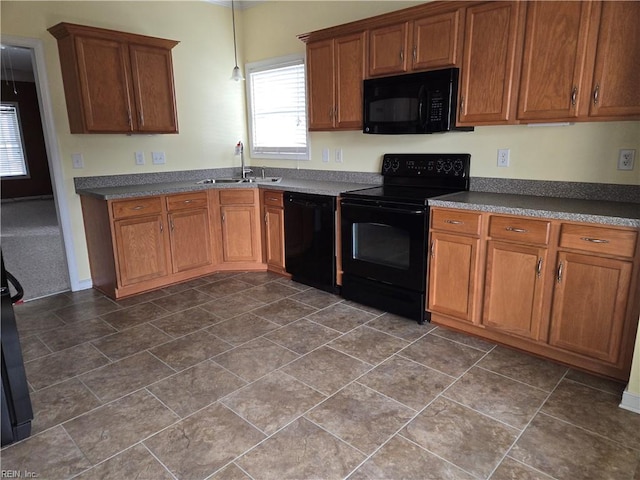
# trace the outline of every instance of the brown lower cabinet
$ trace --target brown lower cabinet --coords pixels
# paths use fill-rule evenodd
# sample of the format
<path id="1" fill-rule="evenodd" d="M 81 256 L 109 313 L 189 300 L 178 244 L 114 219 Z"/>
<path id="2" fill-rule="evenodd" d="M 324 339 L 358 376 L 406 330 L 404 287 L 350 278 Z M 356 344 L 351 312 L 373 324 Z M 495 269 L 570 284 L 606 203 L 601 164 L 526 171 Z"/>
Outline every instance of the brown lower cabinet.
<path id="1" fill-rule="evenodd" d="M 264 260 L 267 265 L 267 270 L 283 274 L 286 273 L 285 265 L 284 220 L 283 191 L 262 190 L 262 207 L 264 227 L 263 230 L 263 240 Z"/>
<path id="2" fill-rule="evenodd" d="M 640 245 L 638 229 L 577 223 L 548 219 L 495 214 L 443 208 L 432 208 L 430 231 L 429 298 L 428 306 L 433 323 L 447 326 L 595 373 L 623 380 L 628 380 L 640 309 Z"/>
<path id="3" fill-rule="evenodd" d="M 110 297 L 116 299 L 140 293 L 222 270 L 265 270 L 261 252 L 261 233 L 258 211 L 258 189 L 239 189 L 217 190 L 213 190 L 118 200 L 103 200 L 89 196 L 81 196 L 83 215 L 93 286 Z"/>

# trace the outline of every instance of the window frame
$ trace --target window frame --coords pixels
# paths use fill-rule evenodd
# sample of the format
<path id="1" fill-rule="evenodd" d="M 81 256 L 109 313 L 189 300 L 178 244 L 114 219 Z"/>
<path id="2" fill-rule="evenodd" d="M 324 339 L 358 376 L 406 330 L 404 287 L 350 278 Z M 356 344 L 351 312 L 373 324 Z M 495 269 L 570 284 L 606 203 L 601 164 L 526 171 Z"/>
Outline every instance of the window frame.
<path id="1" fill-rule="evenodd" d="M 22 163 L 24 167 L 24 174 L 14 175 L 5 175 L 0 172 L 0 177 L 3 181 L 8 180 L 22 180 L 30 178 L 30 174 L 22 126 L 22 123 L 20 115 L 20 107 L 18 102 L 12 101 L 3 101 L 0 104 L 2 106 L 8 106 L 13 108 L 15 112 L 15 119 L 17 127 L 17 133 L 19 138 L 22 157 Z M 0 143 L 2 143 L 1 139 Z"/>
<path id="2" fill-rule="evenodd" d="M 306 88 L 306 59 L 304 54 L 294 54 L 245 64 L 246 84 L 247 118 L 249 138 L 250 156 L 254 158 L 295 161 L 310 161 L 310 149 L 308 125 L 308 102 Z M 256 147 L 255 143 L 254 120 L 254 108 L 252 99 L 253 95 L 251 84 L 251 76 L 253 73 L 295 65 L 302 65 L 304 70 L 302 80 L 305 91 L 304 100 L 305 140 L 305 151 L 298 154 L 267 153 L 259 151 Z"/>

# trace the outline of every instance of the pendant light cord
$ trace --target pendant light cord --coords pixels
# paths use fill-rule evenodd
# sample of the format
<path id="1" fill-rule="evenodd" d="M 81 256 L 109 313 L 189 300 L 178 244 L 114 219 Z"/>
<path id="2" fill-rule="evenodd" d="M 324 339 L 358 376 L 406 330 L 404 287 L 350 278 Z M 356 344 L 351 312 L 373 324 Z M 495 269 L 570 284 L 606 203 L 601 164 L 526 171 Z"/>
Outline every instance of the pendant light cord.
<path id="1" fill-rule="evenodd" d="M 234 52 L 235 64 L 236 68 L 238 66 L 237 55 L 236 36 L 235 17 L 234 0 L 231 0 L 232 6 L 232 22 L 233 28 L 234 48 Z"/>

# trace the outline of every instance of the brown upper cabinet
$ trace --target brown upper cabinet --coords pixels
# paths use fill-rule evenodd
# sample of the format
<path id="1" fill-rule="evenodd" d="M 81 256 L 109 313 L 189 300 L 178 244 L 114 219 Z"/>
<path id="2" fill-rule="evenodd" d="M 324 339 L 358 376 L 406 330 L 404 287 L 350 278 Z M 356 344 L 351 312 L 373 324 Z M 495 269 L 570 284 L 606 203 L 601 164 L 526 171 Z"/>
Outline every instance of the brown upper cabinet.
<path id="1" fill-rule="evenodd" d="M 640 120 L 640 90 L 637 86 L 640 70 L 640 2 L 583 0 L 579 1 L 465 1 L 451 2 L 435 1 L 299 36 L 308 46 L 310 130 L 337 129 L 335 84 L 318 80 L 323 74 L 334 81 L 343 76 L 361 84 L 359 70 L 363 64 L 350 65 L 351 71 L 339 71 L 348 68 L 345 63 L 338 67 L 332 51 L 327 50 L 325 62 L 317 61 L 318 51 L 309 50 L 311 43 L 326 48 L 339 38 L 364 31 L 368 42 L 364 45 L 365 77 L 371 77 L 458 66 L 460 70 L 458 126 L 497 125 L 543 122 L 572 121 Z"/>
<path id="2" fill-rule="evenodd" d="M 179 42 L 169 40 L 61 22 L 47 30 L 57 39 L 71 134 L 73 133 L 178 133 L 171 49 Z"/>
<path id="3" fill-rule="evenodd" d="M 638 118 L 640 114 L 640 90 L 637 86 L 640 75 L 640 27 L 637 20 L 640 16 L 640 4 L 636 2 L 566 2 L 528 2 L 523 66 L 519 98 L 518 117 L 519 121 L 560 121 Z"/>
<path id="4" fill-rule="evenodd" d="M 494 125 L 515 123 L 517 86 L 519 75 L 522 41 L 522 29 L 521 25 L 524 20 L 524 4 L 520 2 L 496 1 L 468 7 L 466 13 L 465 38 L 459 92 L 459 107 L 458 124 L 471 126 L 480 125 Z"/>
<path id="5" fill-rule="evenodd" d="M 464 9 L 456 6 L 455 10 L 439 13 L 433 13 L 418 19 L 372 29 L 369 32 L 369 76 L 376 76 L 403 73 L 416 70 L 423 70 L 449 67 L 458 65 L 459 57 L 459 51 L 462 45 L 462 40 L 464 20 Z"/>
<path id="6" fill-rule="evenodd" d="M 309 130 L 335 130 L 362 129 L 362 83 L 365 72 L 365 49 L 366 39 L 364 31 L 340 37 L 307 43 L 307 68 L 309 107 Z"/>

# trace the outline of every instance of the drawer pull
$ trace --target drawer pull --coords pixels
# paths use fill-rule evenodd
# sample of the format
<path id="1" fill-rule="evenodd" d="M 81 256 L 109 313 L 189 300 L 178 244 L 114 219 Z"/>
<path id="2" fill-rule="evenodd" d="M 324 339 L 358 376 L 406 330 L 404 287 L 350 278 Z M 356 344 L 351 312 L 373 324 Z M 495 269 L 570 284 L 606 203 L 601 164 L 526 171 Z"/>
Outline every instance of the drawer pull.
<path id="1" fill-rule="evenodd" d="M 511 227 L 506 227 L 505 230 L 516 233 L 527 233 L 527 231 L 528 230 L 519 228 Z"/>
<path id="2" fill-rule="evenodd" d="M 187 204 L 191 203 L 194 201 L 192 200 L 184 200 L 184 203 Z"/>
<path id="3" fill-rule="evenodd" d="M 460 225 L 465 223 L 463 221 L 451 220 L 448 219 L 443 222 L 445 223 L 455 225 Z"/>
<path id="4" fill-rule="evenodd" d="M 278 200 L 278 198 L 271 197 L 266 199 L 269 201 L 277 202 Z"/>
<path id="5" fill-rule="evenodd" d="M 135 207 L 132 207 L 132 210 L 141 210 L 145 208 L 145 206 L 141 205 L 139 205 Z"/>
<path id="6" fill-rule="evenodd" d="M 600 244 L 604 244 L 609 243 L 609 240 L 604 239 L 600 239 L 587 237 L 581 237 L 581 240 L 593 243 Z"/>

